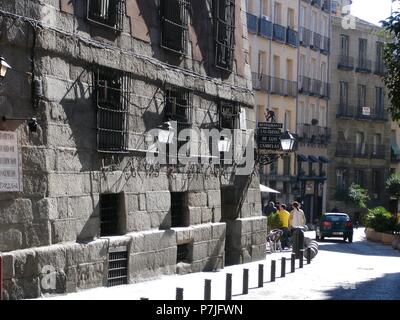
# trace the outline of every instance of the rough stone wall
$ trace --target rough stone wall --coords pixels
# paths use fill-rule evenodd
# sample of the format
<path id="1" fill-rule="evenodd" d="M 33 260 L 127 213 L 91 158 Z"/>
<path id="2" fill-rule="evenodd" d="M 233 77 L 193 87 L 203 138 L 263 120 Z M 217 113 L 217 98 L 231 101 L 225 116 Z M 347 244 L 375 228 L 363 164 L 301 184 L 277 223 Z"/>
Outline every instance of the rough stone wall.
<path id="1" fill-rule="evenodd" d="M 106 281 L 109 245 L 127 245 L 129 249 L 129 281 L 133 282 L 162 273 L 187 272 L 218 269 L 224 266 L 226 249 L 234 248 L 236 256 L 252 256 L 253 260 L 263 258 L 265 251 L 257 238 L 244 242 L 246 254 L 236 245 L 225 245 L 227 241 L 234 242 L 236 237 L 250 237 L 246 222 L 230 229 L 234 233 L 227 238 L 226 225 L 237 219 L 250 218 L 262 221 L 259 187 L 257 178 L 251 177 L 237 186 L 237 195 L 243 191 L 240 208 L 223 218 L 221 202 L 221 186 L 235 186 L 235 175 L 228 171 L 222 178 L 213 174 L 175 174 L 168 176 L 165 171 L 151 173 L 131 170 L 129 157 L 101 157 L 97 151 L 96 111 L 93 101 L 93 66 L 98 65 L 124 71 L 130 83 L 131 102 L 129 109 L 128 145 L 130 149 L 143 149 L 147 148 L 145 132 L 163 122 L 163 83 L 191 90 L 193 97 L 192 119 L 194 127 L 213 126 L 218 122 L 217 99 L 226 99 L 239 102 L 246 110 L 246 128 L 255 128 L 255 117 L 252 101 L 250 69 L 246 61 L 246 41 L 240 41 L 245 13 L 239 10 L 241 0 L 236 3 L 236 24 L 240 31 L 236 36 L 238 43 L 235 55 L 236 67 L 229 77 L 222 79 L 220 72 L 211 67 L 210 56 L 204 57 L 204 48 L 213 43 L 209 37 L 202 38 L 196 20 L 191 22 L 191 47 L 197 41 L 197 52 L 179 62 L 173 61 L 159 48 L 159 30 L 146 20 L 140 25 L 137 9 L 149 10 L 147 1 L 129 1 L 122 31 L 119 35 L 88 23 L 84 17 L 86 10 L 84 1 L 56 0 L 36 1 L 19 0 L 0 3 L 0 24 L 5 32 L 1 33 L 2 52 L 13 68 L 0 90 L 0 112 L 8 117 L 39 117 L 38 133 L 31 133 L 21 121 L 1 123 L 1 130 L 17 130 L 22 151 L 24 189 L 22 193 L 0 194 L 0 251 L 5 252 L 6 270 L 5 284 L 6 298 L 14 299 L 36 297 L 46 292 L 41 284 L 44 265 L 53 265 L 57 274 L 57 289 L 49 293 L 60 293 L 104 285 Z M 119 233 L 124 236 L 109 240 L 100 239 L 100 195 L 106 193 L 120 194 L 122 201 L 118 225 Z M 188 227 L 171 229 L 171 192 L 187 192 L 188 210 Z M 190 263 L 176 265 L 177 244 L 190 244 Z M 202 140 L 191 142 L 201 152 Z M 262 229 L 253 229 L 256 234 Z"/>

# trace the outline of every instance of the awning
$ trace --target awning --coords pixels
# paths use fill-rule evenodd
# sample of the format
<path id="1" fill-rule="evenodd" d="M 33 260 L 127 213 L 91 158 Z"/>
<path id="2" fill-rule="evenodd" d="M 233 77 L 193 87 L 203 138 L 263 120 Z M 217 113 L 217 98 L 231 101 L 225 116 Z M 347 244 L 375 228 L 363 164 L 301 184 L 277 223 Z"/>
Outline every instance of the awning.
<path id="1" fill-rule="evenodd" d="M 393 139 L 391 139 L 391 145 L 392 151 L 395 156 L 400 156 L 400 149 L 398 145 L 397 146 L 397 142 Z"/>
<path id="2" fill-rule="evenodd" d="M 298 161 L 303 162 L 308 162 L 308 157 L 302 154 L 298 154 L 297 157 Z"/>
<path id="3" fill-rule="evenodd" d="M 270 188 L 264 185 L 260 184 L 260 190 L 261 192 L 276 193 L 280 193 L 280 192 Z"/>
<path id="4" fill-rule="evenodd" d="M 318 158 L 314 156 L 310 155 L 309 154 L 308 159 L 309 161 L 315 163 L 319 162 Z"/>
<path id="5" fill-rule="evenodd" d="M 319 161 L 322 163 L 326 164 L 331 162 L 329 159 L 323 156 L 319 156 Z"/>

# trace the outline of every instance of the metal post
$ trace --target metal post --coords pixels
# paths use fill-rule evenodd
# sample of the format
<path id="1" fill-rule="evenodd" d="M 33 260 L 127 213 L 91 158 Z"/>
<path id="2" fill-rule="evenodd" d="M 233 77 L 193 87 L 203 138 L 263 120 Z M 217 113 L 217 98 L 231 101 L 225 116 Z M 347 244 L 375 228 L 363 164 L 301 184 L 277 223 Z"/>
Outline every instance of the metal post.
<path id="1" fill-rule="evenodd" d="M 291 273 L 294 273 L 295 271 L 295 263 L 296 257 L 295 253 L 292 253 L 291 256 Z"/>
<path id="2" fill-rule="evenodd" d="M 282 257 L 281 262 L 281 276 L 282 278 L 285 277 L 286 271 L 286 258 L 284 257 Z"/>
<path id="3" fill-rule="evenodd" d="M 249 269 L 243 269 L 243 294 L 248 294 L 249 280 Z"/>
<path id="4" fill-rule="evenodd" d="M 204 300 L 211 300 L 211 280 L 209 279 L 205 279 L 204 297 Z"/>
<path id="5" fill-rule="evenodd" d="M 306 250 L 307 265 L 308 264 L 312 263 L 311 262 L 311 249 L 309 246 Z"/>
<path id="6" fill-rule="evenodd" d="M 232 300 L 232 274 L 228 273 L 227 275 L 226 273 L 226 296 L 225 300 Z"/>
<path id="7" fill-rule="evenodd" d="M 258 273 L 258 286 L 259 288 L 263 287 L 264 277 L 264 266 L 263 264 L 259 264 Z"/>
<path id="8" fill-rule="evenodd" d="M 275 282 L 276 265 L 276 262 L 277 261 L 273 260 L 271 262 L 271 282 Z"/>
<path id="9" fill-rule="evenodd" d="M 303 268 L 304 250 L 303 248 L 302 250 L 300 250 L 299 265 L 300 268 Z"/>
<path id="10" fill-rule="evenodd" d="M 176 288 L 176 300 L 183 300 L 183 288 Z"/>

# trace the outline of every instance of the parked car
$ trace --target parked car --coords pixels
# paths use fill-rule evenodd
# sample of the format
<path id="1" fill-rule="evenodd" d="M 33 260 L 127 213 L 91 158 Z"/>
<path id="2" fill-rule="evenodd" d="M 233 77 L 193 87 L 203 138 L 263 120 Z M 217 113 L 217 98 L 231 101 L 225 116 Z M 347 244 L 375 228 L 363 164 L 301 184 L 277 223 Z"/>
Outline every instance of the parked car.
<path id="1" fill-rule="evenodd" d="M 316 239 L 323 241 L 327 237 L 338 237 L 343 238 L 344 241 L 348 240 L 350 244 L 353 240 L 353 224 L 349 216 L 345 213 L 324 213 L 321 217 L 317 226 L 316 231 Z"/>

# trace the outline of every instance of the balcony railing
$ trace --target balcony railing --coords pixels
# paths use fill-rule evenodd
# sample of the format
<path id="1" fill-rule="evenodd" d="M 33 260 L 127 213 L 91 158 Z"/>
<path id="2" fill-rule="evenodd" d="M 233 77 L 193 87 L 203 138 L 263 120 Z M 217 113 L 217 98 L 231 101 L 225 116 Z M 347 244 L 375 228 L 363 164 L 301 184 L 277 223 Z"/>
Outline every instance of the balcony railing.
<path id="1" fill-rule="evenodd" d="M 260 18 L 259 21 L 259 35 L 266 38 L 271 39 L 272 39 L 273 29 L 272 25 L 273 26 L 272 22 L 267 20 L 264 18 Z"/>
<path id="2" fill-rule="evenodd" d="M 320 80 L 312 79 L 311 82 L 311 95 L 319 96 L 321 92 L 321 82 Z"/>
<path id="3" fill-rule="evenodd" d="M 312 33 L 311 31 L 305 28 L 301 27 L 299 30 L 299 41 L 300 45 L 307 47 L 309 47 L 311 43 L 311 39 Z"/>
<path id="4" fill-rule="evenodd" d="M 321 91 L 320 96 L 324 98 L 329 98 L 330 91 L 330 87 L 329 83 L 323 82 L 321 82 Z"/>
<path id="5" fill-rule="evenodd" d="M 371 148 L 371 158 L 376 159 L 385 159 L 385 156 L 387 147 L 384 145 L 372 145 Z"/>
<path id="6" fill-rule="evenodd" d="M 262 91 L 269 92 L 270 84 L 270 76 L 264 74 L 256 73 L 252 73 L 253 87 L 253 89 Z"/>
<path id="7" fill-rule="evenodd" d="M 353 153 L 353 145 L 350 143 L 345 143 L 341 142 L 336 145 L 336 154 L 335 152 L 336 157 L 352 157 Z"/>
<path id="8" fill-rule="evenodd" d="M 371 60 L 362 58 L 364 59 L 358 59 L 358 65 L 356 69 L 356 72 L 359 72 L 370 73 L 372 69 L 372 64 Z"/>
<path id="9" fill-rule="evenodd" d="M 347 104 L 339 104 L 337 110 L 337 118 L 351 118 L 355 116 L 355 106 L 351 106 Z"/>
<path id="10" fill-rule="evenodd" d="M 369 158 L 369 145 L 368 145 L 365 143 L 362 143 L 358 144 L 353 144 L 354 152 L 353 156 L 356 158 Z"/>
<path id="11" fill-rule="evenodd" d="M 249 32 L 252 33 L 257 34 L 258 28 L 258 20 L 257 16 L 254 15 L 250 13 L 247 13 L 247 27 Z"/>
<path id="12" fill-rule="evenodd" d="M 294 46 L 294 47 L 298 47 L 298 32 L 290 28 L 287 28 L 287 36 L 286 38 L 287 44 Z"/>
<path id="13" fill-rule="evenodd" d="M 286 39 L 286 29 L 284 26 L 277 24 L 273 24 L 273 40 L 285 43 Z"/>
<path id="14" fill-rule="evenodd" d="M 270 89 L 270 93 L 285 96 L 296 97 L 297 95 L 297 82 L 287 80 L 273 77 L 270 77 L 270 85 L 271 83 Z"/>
<path id="15" fill-rule="evenodd" d="M 344 55 L 340 55 L 339 58 L 338 65 L 338 69 L 347 70 L 353 70 L 354 68 L 354 58 L 349 56 Z"/>
<path id="16" fill-rule="evenodd" d="M 355 115 L 355 117 L 361 119 L 365 119 L 378 120 L 387 121 L 388 117 L 387 111 L 382 107 L 375 107 L 371 108 L 367 107 L 363 107 L 359 106 Z"/>
<path id="17" fill-rule="evenodd" d="M 299 76 L 298 85 L 299 83 L 299 92 L 305 94 L 310 94 L 311 92 L 311 79 L 307 77 L 303 76 Z"/>
<path id="18" fill-rule="evenodd" d="M 311 47 L 312 49 L 316 50 L 320 50 L 321 48 L 321 43 L 322 37 L 319 33 L 315 32 L 313 32 Z"/>
<path id="19" fill-rule="evenodd" d="M 378 75 L 384 75 L 387 71 L 386 67 L 383 61 L 376 61 L 375 64 L 375 69 L 374 73 Z"/>
<path id="20" fill-rule="evenodd" d="M 317 7 L 321 8 L 322 4 L 322 0 L 312 0 L 311 3 L 313 5 Z"/>
<path id="21" fill-rule="evenodd" d="M 298 138 L 300 143 L 311 144 L 325 145 L 329 144 L 330 140 L 330 129 L 326 127 L 317 126 L 308 124 L 299 124 L 297 127 Z"/>
<path id="22" fill-rule="evenodd" d="M 321 52 L 324 54 L 328 54 L 330 51 L 330 39 L 328 37 L 322 36 L 321 48 Z"/>

